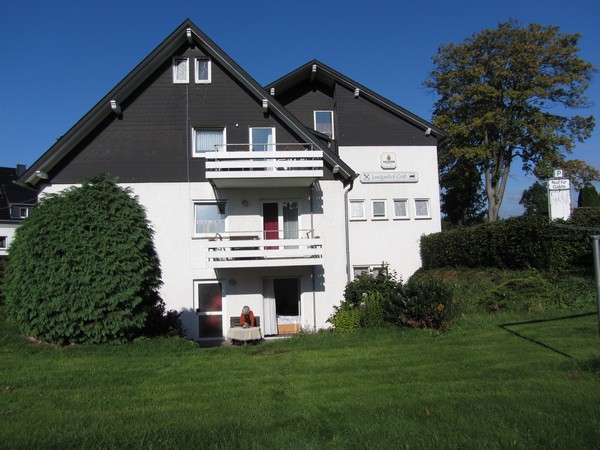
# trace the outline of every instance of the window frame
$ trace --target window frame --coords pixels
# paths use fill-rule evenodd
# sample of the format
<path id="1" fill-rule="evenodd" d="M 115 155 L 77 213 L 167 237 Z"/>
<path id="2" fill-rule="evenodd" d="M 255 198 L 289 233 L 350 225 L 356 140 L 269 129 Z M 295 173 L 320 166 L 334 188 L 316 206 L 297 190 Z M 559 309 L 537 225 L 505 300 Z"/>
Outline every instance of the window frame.
<path id="1" fill-rule="evenodd" d="M 317 131 L 317 113 L 329 113 L 329 115 L 331 119 L 331 134 L 330 138 L 331 140 L 335 139 L 335 131 L 334 118 L 334 114 L 333 110 L 314 110 L 313 113 L 313 118 L 314 130 Z M 322 133 L 325 134 L 327 133 Z"/>
<path id="2" fill-rule="evenodd" d="M 249 143 L 250 143 L 249 147 L 250 151 L 254 152 L 267 151 L 276 151 L 276 127 L 249 127 Z M 253 140 L 253 130 L 264 130 L 268 129 L 272 131 L 272 135 L 273 139 L 271 144 L 267 144 L 259 143 L 255 144 Z M 254 150 L 254 145 L 259 146 L 263 146 L 268 147 L 264 150 Z M 271 146 L 273 148 L 267 148 Z"/>
<path id="3" fill-rule="evenodd" d="M 431 206 L 430 199 L 428 198 L 415 198 L 413 203 L 414 207 L 414 211 L 415 213 L 414 218 L 418 220 L 429 219 L 431 219 Z M 418 202 L 426 202 L 427 208 L 427 213 L 426 215 L 422 215 L 418 214 L 418 210 L 417 205 Z"/>
<path id="4" fill-rule="evenodd" d="M 190 72 L 190 68 L 189 57 L 179 56 L 174 56 L 172 59 L 172 78 L 174 84 L 189 84 Z M 187 71 L 185 80 L 177 78 L 177 69 L 179 61 L 185 61 L 186 63 Z"/>
<path id="5" fill-rule="evenodd" d="M 212 81 L 212 60 L 208 57 L 195 57 L 194 60 L 194 76 L 196 84 L 210 84 Z M 208 64 L 207 69 L 208 74 L 207 79 L 200 79 L 199 76 L 200 71 L 199 70 L 199 61 L 207 61 Z"/>
<path id="6" fill-rule="evenodd" d="M 8 248 L 8 236 L 0 236 L 0 250 L 7 250 Z"/>
<path id="7" fill-rule="evenodd" d="M 193 224 L 192 229 L 194 238 L 202 238 L 200 239 L 213 238 L 220 233 L 225 234 L 227 229 L 227 218 L 228 220 L 227 202 L 223 201 L 211 200 L 194 200 L 193 203 Z M 198 211 L 196 207 L 200 205 L 216 206 L 222 208 L 223 213 L 219 212 L 222 216 L 222 230 L 218 230 L 206 232 L 198 232 L 198 218 L 197 213 Z"/>
<path id="8" fill-rule="evenodd" d="M 197 158 L 202 158 L 207 153 L 213 153 L 222 151 L 226 151 L 227 141 L 227 131 L 226 127 L 192 127 L 192 157 Z M 222 149 L 209 150 L 205 150 L 197 152 L 196 150 L 197 132 L 201 131 L 222 131 L 222 136 L 223 140 Z"/>
<path id="9" fill-rule="evenodd" d="M 371 202 L 371 220 L 376 221 L 381 221 L 388 220 L 388 215 L 387 200 L 385 199 L 372 199 Z M 383 216 L 376 216 L 375 213 L 375 203 L 382 203 L 384 207 L 384 211 Z"/>
<path id="10" fill-rule="evenodd" d="M 366 200 L 364 199 L 349 199 L 348 201 L 349 217 L 349 221 L 365 221 L 367 220 L 366 211 Z M 360 216 L 355 216 L 357 217 L 352 216 L 352 204 L 354 203 L 358 203 L 362 204 L 362 215 Z"/>
<path id="11" fill-rule="evenodd" d="M 410 218 L 409 203 L 409 199 L 407 198 L 395 198 L 392 200 L 393 208 L 393 219 L 396 220 L 409 220 Z M 404 216 L 396 215 L 396 210 L 395 206 L 396 202 L 404 202 L 405 204 L 405 209 L 406 213 Z"/>

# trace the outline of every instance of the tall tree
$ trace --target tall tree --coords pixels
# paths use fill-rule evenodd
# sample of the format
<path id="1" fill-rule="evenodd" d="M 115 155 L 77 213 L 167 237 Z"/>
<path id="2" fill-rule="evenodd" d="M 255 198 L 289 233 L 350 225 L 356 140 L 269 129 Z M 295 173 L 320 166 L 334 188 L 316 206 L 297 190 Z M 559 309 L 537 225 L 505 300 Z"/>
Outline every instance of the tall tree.
<path id="1" fill-rule="evenodd" d="M 523 205 L 525 209 L 524 215 L 528 216 L 535 215 L 539 215 L 548 216 L 549 212 L 548 197 L 547 186 L 537 181 L 529 188 L 524 190 L 519 204 Z"/>
<path id="2" fill-rule="evenodd" d="M 473 161 L 483 176 L 488 206 L 488 219 L 491 223 L 497 219 L 514 159 L 520 160 L 525 173 L 533 173 L 538 163 L 545 161 L 562 162 L 571 152 L 576 142 L 581 142 L 590 136 L 595 124 L 594 116 L 583 117 L 571 112 L 588 106 L 585 92 L 596 69 L 578 56 L 580 35 L 561 33 L 558 27 L 533 24 L 523 27 L 515 19 L 498 25 L 497 29 L 485 30 L 470 37 L 460 44 L 441 45 L 434 59 L 434 68 L 425 84 L 439 95 L 434 107 L 434 123 L 450 133 L 449 156 Z"/>
<path id="3" fill-rule="evenodd" d="M 463 159 L 457 159 L 451 160 L 446 163 L 442 155 L 440 155 L 440 181 L 444 189 L 441 194 L 441 211 L 452 225 L 469 225 L 483 222 L 485 211 L 484 209 L 485 205 L 483 189 L 480 175 L 475 164 L 471 160 Z"/>
<path id="4" fill-rule="evenodd" d="M 594 185 L 588 184 L 590 185 L 585 186 L 579 191 L 578 202 L 578 207 L 591 207 L 596 208 L 600 207 L 600 197 Z"/>

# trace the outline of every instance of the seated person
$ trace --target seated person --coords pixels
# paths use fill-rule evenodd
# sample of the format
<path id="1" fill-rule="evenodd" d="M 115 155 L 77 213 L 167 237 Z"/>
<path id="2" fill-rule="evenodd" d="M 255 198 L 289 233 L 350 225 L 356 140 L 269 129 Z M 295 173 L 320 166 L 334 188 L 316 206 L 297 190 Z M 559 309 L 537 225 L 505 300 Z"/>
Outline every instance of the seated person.
<path id="1" fill-rule="evenodd" d="M 255 325 L 255 320 L 254 315 L 252 311 L 248 306 L 244 306 L 240 317 L 240 324 L 245 328 L 250 327 L 254 327 Z"/>

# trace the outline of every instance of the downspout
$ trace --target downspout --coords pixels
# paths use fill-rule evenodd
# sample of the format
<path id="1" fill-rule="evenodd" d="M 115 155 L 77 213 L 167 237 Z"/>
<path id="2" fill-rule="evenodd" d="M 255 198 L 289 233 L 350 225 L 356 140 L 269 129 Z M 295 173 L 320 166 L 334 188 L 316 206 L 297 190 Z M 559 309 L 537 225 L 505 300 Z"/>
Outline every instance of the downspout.
<path id="1" fill-rule="evenodd" d="M 316 331 L 316 294 L 315 267 L 313 264 L 312 269 L 312 289 L 313 311 L 313 331 Z M 314 216 L 313 218 L 314 210 L 313 199 L 314 197 L 313 192 L 317 179 L 311 183 L 309 193 L 310 215 L 310 229 L 313 230 L 313 238 L 314 236 Z"/>
<path id="2" fill-rule="evenodd" d="M 349 284 L 352 280 L 351 271 L 350 248 L 349 223 L 348 198 L 349 193 L 353 189 L 354 181 L 358 176 L 356 173 L 350 180 L 348 184 L 349 188 L 345 191 L 344 196 L 345 227 L 346 247 L 346 261 L 347 281 Z"/>

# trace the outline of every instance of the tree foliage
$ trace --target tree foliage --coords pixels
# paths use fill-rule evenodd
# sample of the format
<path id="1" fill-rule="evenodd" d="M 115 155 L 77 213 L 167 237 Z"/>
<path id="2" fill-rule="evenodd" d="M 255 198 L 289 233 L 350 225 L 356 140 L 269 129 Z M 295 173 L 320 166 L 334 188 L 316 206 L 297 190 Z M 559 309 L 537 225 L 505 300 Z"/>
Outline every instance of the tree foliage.
<path id="1" fill-rule="evenodd" d="M 18 229 L 9 250 L 10 257 L 5 276 L 6 305 L 9 315 L 19 323 L 24 333 L 44 341 L 59 344 L 82 343 L 101 343 L 111 341 L 125 341 L 141 334 L 152 326 L 147 319 L 162 317 L 164 306 L 158 294 L 161 283 L 160 265 L 152 240 L 153 235 L 143 209 L 129 191 L 119 187 L 104 175 L 84 181 L 80 187 L 73 187 L 60 193 L 44 196 L 39 205 Z"/>
<path id="2" fill-rule="evenodd" d="M 519 204 L 523 205 L 525 209 L 524 216 L 538 215 L 548 217 L 549 213 L 547 186 L 537 181 L 529 188 L 524 190 Z"/>
<path id="3" fill-rule="evenodd" d="M 579 191 L 578 200 L 578 207 L 591 207 L 596 208 L 600 207 L 600 196 L 596 189 L 593 185 L 588 185 L 584 187 Z"/>
<path id="4" fill-rule="evenodd" d="M 558 27 L 534 24 L 524 27 L 514 20 L 499 24 L 497 29 L 484 30 L 468 38 L 460 44 L 441 45 L 434 59 L 434 68 L 425 84 L 439 95 L 434 110 L 434 123 L 450 133 L 446 158 L 465 159 L 473 162 L 483 177 L 488 206 L 488 221 L 497 220 L 511 168 L 517 159 L 526 173 L 533 173 L 538 166 L 548 168 L 564 161 L 577 142 L 581 142 L 590 136 L 595 124 L 593 116 L 584 117 L 571 112 L 588 106 L 585 92 L 596 69 L 578 56 L 580 35 L 561 33 Z"/>
<path id="5" fill-rule="evenodd" d="M 453 225 L 470 225 L 483 222 L 485 204 L 483 188 L 480 175 L 475 164 L 470 160 L 459 158 L 445 162 L 442 156 L 443 150 L 440 153 L 440 179 L 441 185 L 445 187 L 441 194 L 441 210 L 447 220 Z"/>

